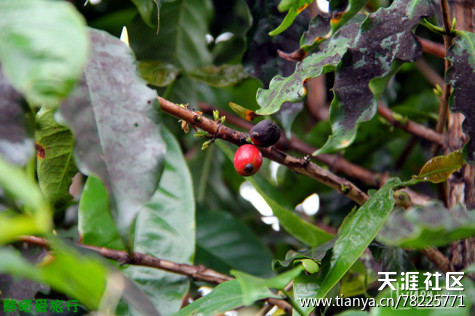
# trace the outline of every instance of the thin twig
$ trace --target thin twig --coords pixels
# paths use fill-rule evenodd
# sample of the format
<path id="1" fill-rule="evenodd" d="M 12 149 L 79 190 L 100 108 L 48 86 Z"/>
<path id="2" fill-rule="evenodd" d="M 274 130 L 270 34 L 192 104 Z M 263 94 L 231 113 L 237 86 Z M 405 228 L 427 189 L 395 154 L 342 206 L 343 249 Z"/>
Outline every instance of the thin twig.
<path id="1" fill-rule="evenodd" d="M 416 61 L 415 66 L 424 77 L 434 86 L 439 85 L 437 86 L 441 87 L 444 85 L 444 81 L 442 77 L 425 61 L 423 59 L 419 59 L 421 60 Z"/>
<path id="2" fill-rule="evenodd" d="M 437 144 L 441 146 L 444 145 L 445 137 L 441 134 L 437 133 L 433 130 L 417 123 L 413 122 L 409 120 L 402 122 L 396 119 L 394 113 L 387 107 L 381 103 L 378 103 L 378 113 L 382 116 L 394 126 L 402 129 L 418 137 L 432 142 Z"/>
<path id="3" fill-rule="evenodd" d="M 445 256 L 436 248 L 432 247 L 428 247 L 428 248 L 422 250 L 421 252 L 435 265 L 444 273 L 450 272 L 451 271 L 450 266 L 449 259 Z"/>
<path id="4" fill-rule="evenodd" d="M 342 178 L 304 158 L 297 158 L 284 153 L 273 146 L 271 147 L 259 147 L 263 156 L 285 166 L 294 171 L 312 178 L 332 188 L 338 192 L 348 197 L 360 205 L 364 204 L 368 198 L 368 195 L 347 179 Z M 196 112 L 180 106 L 168 100 L 158 97 L 159 102 L 162 110 L 193 125 L 206 131 L 214 138 L 222 139 L 239 146 L 248 143 L 248 134 L 243 133 L 232 129 L 224 125 L 209 119 Z"/>
<path id="5" fill-rule="evenodd" d="M 90 250 L 99 254 L 104 257 L 115 261 L 121 264 L 150 267 L 186 276 L 198 281 L 208 282 L 214 284 L 219 284 L 234 279 L 231 277 L 217 272 L 202 265 L 196 266 L 186 264 L 182 264 L 154 257 L 143 253 L 135 252 L 131 255 L 124 251 L 88 245 L 77 242 L 74 243 L 76 245 L 82 248 Z M 34 236 L 22 236 L 19 240 L 23 242 L 36 245 L 41 247 L 50 248 L 50 244 L 46 239 Z M 283 300 L 272 298 L 268 298 L 266 301 L 270 304 L 277 306 L 288 313 L 292 313 L 292 308 L 290 304 Z"/>
<path id="6" fill-rule="evenodd" d="M 430 54 L 439 58 L 444 59 L 445 57 L 445 52 L 444 45 L 440 44 L 424 38 L 416 36 L 417 39 L 421 45 L 424 52 Z"/>

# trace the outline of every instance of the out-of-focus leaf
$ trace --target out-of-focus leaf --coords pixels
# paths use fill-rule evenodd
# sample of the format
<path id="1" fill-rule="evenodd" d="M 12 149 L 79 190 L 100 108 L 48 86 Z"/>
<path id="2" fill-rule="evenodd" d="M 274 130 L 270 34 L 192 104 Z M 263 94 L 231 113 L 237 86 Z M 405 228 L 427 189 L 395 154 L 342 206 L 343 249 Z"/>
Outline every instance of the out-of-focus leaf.
<path id="1" fill-rule="evenodd" d="M 249 177 L 249 180 L 259 193 L 266 201 L 272 209 L 273 213 L 279 220 L 280 225 L 289 233 L 294 237 L 306 244 L 312 247 L 316 247 L 325 243 L 333 238 L 333 235 L 323 230 L 299 217 L 296 213 L 291 211 L 281 204 L 276 201 L 280 200 L 277 197 L 281 194 L 276 189 L 259 176 Z"/>
<path id="2" fill-rule="evenodd" d="M 36 265 L 34 265 L 22 258 L 18 252 L 6 248 L 0 249 L 0 255 L 2 259 L 0 262 L 0 272 L 7 273 L 16 276 L 30 279 L 39 282 L 48 284 L 52 287 L 78 300 L 82 304 L 92 310 L 97 310 L 105 289 L 105 285 L 107 276 L 107 269 L 103 264 L 93 257 L 81 255 L 71 249 L 55 244 L 55 251 L 53 256 L 47 256 L 43 261 Z"/>
<path id="3" fill-rule="evenodd" d="M 255 112 L 248 109 L 238 104 L 233 102 L 229 102 L 229 107 L 238 115 L 242 118 L 248 120 L 248 121 L 252 121 L 254 118 L 258 116 Z"/>
<path id="4" fill-rule="evenodd" d="M 460 112 L 464 114 L 465 118 L 462 126 L 465 134 L 471 137 L 465 148 L 467 162 L 471 164 L 475 164 L 475 124 L 474 126 L 475 116 L 474 106 L 475 98 L 475 33 L 460 31 L 455 38 L 453 44 L 447 53 L 447 59 L 451 61 L 452 65 L 446 73 L 445 81 L 453 86 L 453 91 L 450 100 L 450 108 L 452 112 Z"/>
<path id="5" fill-rule="evenodd" d="M 429 181 L 433 183 L 438 183 L 446 181 L 452 173 L 456 171 L 462 167 L 466 164 L 463 154 L 461 150 L 457 150 L 445 156 L 438 156 L 431 159 L 424 165 L 417 176 L 413 176 L 414 179 L 425 181 Z"/>
<path id="6" fill-rule="evenodd" d="M 78 228 L 82 244 L 92 245 L 114 249 L 121 250 L 125 249 L 120 239 L 119 233 L 110 214 L 109 197 L 106 189 L 101 180 L 92 175 L 86 181 L 80 200 L 78 212 Z"/>
<path id="7" fill-rule="evenodd" d="M 221 261 L 230 268 L 237 269 L 259 276 L 268 276 L 272 275 L 271 263 L 272 261 L 272 255 L 268 248 L 261 241 L 248 227 L 228 213 L 201 209 L 197 214 L 196 222 L 197 230 L 196 236 L 197 240 L 197 263 L 207 266 L 211 265 L 217 260 Z M 230 271 L 222 271 L 226 274 Z"/>
<path id="8" fill-rule="evenodd" d="M 164 87 L 170 84 L 175 81 L 180 72 L 174 65 L 158 61 L 154 61 L 140 61 L 138 64 L 139 70 L 142 77 L 148 83 L 155 86 Z"/>
<path id="9" fill-rule="evenodd" d="M 332 0 L 330 3 L 330 9 L 333 13 L 331 21 L 331 27 L 333 32 L 334 32 L 341 27 L 346 23 L 364 7 L 369 0 L 346 0 L 338 1 Z M 344 10 L 341 9 L 344 8 Z"/>
<path id="10" fill-rule="evenodd" d="M 212 292 L 188 305 L 172 316 L 181 316 L 204 315 L 217 315 L 234 309 L 243 305 L 243 298 L 241 286 L 238 280 L 232 280 L 223 283 L 215 287 Z"/>
<path id="11" fill-rule="evenodd" d="M 288 10 L 288 12 L 281 24 L 275 29 L 268 34 L 271 36 L 278 35 L 287 29 L 292 24 L 295 19 L 301 12 L 307 8 L 307 6 L 313 2 L 313 0 L 282 0 L 278 6 L 279 11 L 283 12 Z"/>
<path id="12" fill-rule="evenodd" d="M 268 297 L 280 298 L 280 296 L 272 293 L 270 289 L 283 289 L 296 277 L 301 274 L 304 270 L 302 265 L 298 265 L 297 267 L 269 279 L 260 278 L 240 271 L 234 271 L 230 272 L 237 278 L 242 290 L 242 296 L 244 305 L 250 305 L 260 299 Z"/>
<path id="13" fill-rule="evenodd" d="M 24 170 L 19 167 L 10 164 L 0 157 L 0 187 L 14 199 L 24 204 L 26 213 L 34 217 L 36 226 L 43 232 L 48 232 L 52 224 L 52 222 L 49 205 L 44 199 L 40 189 L 37 184 L 37 183 L 28 177 Z"/>
<path id="14" fill-rule="evenodd" d="M 291 266 L 296 261 L 308 259 L 312 260 L 316 263 L 320 263 L 326 254 L 328 250 L 334 246 L 334 242 L 333 240 L 314 248 L 303 252 L 299 252 L 291 250 L 287 252 L 285 260 L 275 260 L 273 263 L 274 269 L 277 269 L 279 267 L 283 267 L 287 268 Z"/>
<path id="15" fill-rule="evenodd" d="M 37 113 L 36 120 L 37 129 L 35 135 L 37 153 L 37 172 L 39 185 L 47 201 L 53 206 L 57 208 L 64 206 L 72 197 L 69 192 L 69 188 L 72 182 L 72 178 L 77 171 L 74 161 L 73 156 L 74 138 L 70 130 L 65 126 L 58 123 L 54 118 L 54 108 L 42 107 L 40 111 Z"/>
<path id="16" fill-rule="evenodd" d="M 159 32 L 159 7 L 162 1 L 160 0 L 132 0 L 144 22 L 150 27 L 155 28 Z"/>
<path id="17" fill-rule="evenodd" d="M 37 225 L 35 218 L 25 214 L 10 214 L 6 211 L 2 211 L 4 212 L 0 212 L 0 245 L 17 240 L 19 236 L 26 235 L 31 235 L 44 233 L 48 232 L 44 228 Z"/>
<path id="18" fill-rule="evenodd" d="M 431 246 L 443 246 L 449 244 L 453 241 L 469 237 L 475 235 L 475 215 L 474 211 L 466 211 L 462 207 L 457 206 L 449 210 L 439 204 L 436 204 L 424 207 L 414 207 L 407 211 L 399 211 L 392 214 L 383 229 L 378 236 L 377 239 L 385 244 L 392 246 L 399 246 L 409 248 L 422 249 Z"/>
<path id="19" fill-rule="evenodd" d="M 81 68 L 86 61 L 88 49 L 87 31 L 83 17 L 77 12 L 71 4 L 66 2 L 35 0 L 21 0 L 17 1 L 1 1 L 0 6 L 2 17 L 0 24 L 2 31 L 0 35 L 0 59 L 5 75 L 16 89 L 25 95 L 26 99 L 31 103 L 45 105 L 56 105 L 70 93 L 80 76 Z"/>
<path id="20" fill-rule="evenodd" d="M 332 134 L 324 146 L 314 153 L 315 155 L 347 147 L 355 140 L 357 126 L 362 122 L 370 120 L 376 112 L 378 102 L 374 99 L 383 91 L 385 85 L 392 75 L 403 62 L 413 61 L 422 56 L 421 47 L 414 37 L 412 30 L 419 22 L 421 18 L 430 15 L 433 10 L 431 4 L 426 0 L 413 0 L 409 2 L 401 0 L 397 0 L 392 3 L 390 7 L 381 9 L 367 17 L 361 26 L 361 30 L 357 36 L 354 44 L 345 56 L 337 71 L 333 90 L 335 95 L 330 111 L 330 120 L 332 124 Z"/>
<path id="21" fill-rule="evenodd" d="M 163 4 L 160 8 L 160 20 L 161 27 L 158 36 L 155 31 L 146 26 L 141 19 L 135 18 L 131 25 L 127 27 L 129 35 L 131 47 L 135 53 L 138 60 L 154 60 L 174 65 L 181 70 L 190 71 L 199 67 L 211 64 L 211 55 L 207 47 L 205 36 L 208 32 L 208 24 L 211 19 L 212 13 L 212 7 L 209 0 L 175 0 L 175 1 Z"/>
<path id="22" fill-rule="evenodd" d="M 178 142 L 168 130 L 164 129 L 163 134 L 168 149 L 165 157 L 164 170 L 157 190 L 149 202 L 141 209 L 136 221 L 134 239 L 134 250 L 178 263 L 193 264 L 195 248 L 195 205 L 191 175 Z M 146 267 L 130 266 L 124 271 L 149 297 L 159 311 L 165 315 L 170 315 L 180 309 L 183 298 L 188 291 L 189 279 L 184 276 Z"/>
<path id="23" fill-rule="evenodd" d="M 2 96 L 0 99 L 0 123 L 0 155 L 4 157 L 8 162 L 23 166 L 26 164 L 33 154 L 34 150 L 34 143 L 32 138 L 26 127 L 26 115 L 21 104 L 22 98 L 20 94 L 16 91 L 4 75 L 0 66 L 0 95 Z"/>
<path id="24" fill-rule="evenodd" d="M 75 155 L 77 166 L 84 174 L 98 176 L 108 189 L 112 214 L 126 247 L 130 248 L 129 239 L 130 227 L 142 205 L 151 198 L 158 182 L 166 148 L 161 136 L 158 118 L 156 92 L 148 88 L 138 76 L 131 51 L 124 43 L 104 32 L 92 30 L 90 34 L 92 45 L 90 59 L 85 68 L 85 75 L 79 86 L 61 108 L 60 114 L 76 136 Z M 106 85 L 109 89 L 102 89 Z"/>
<path id="25" fill-rule="evenodd" d="M 305 96 L 306 92 L 304 85 L 306 81 L 310 78 L 318 77 L 323 73 L 334 71 L 344 55 L 355 39 L 358 31 L 358 24 L 351 24 L 339 31 L 330 41 L 326 49 L 315 53 L 305 58 L 302 62 L 297 64 L 296 68 L 293 74 L 286 78 L 279 76 L 274 77 L 270 83 L 269 89 L 259 89 L 256 98 L 261 108 L 255 112 L 261 115 L 269 115 L 279 111 L 282 104 L 287 101 L 296 102 L 300 100 Z"/>
<path id="26" fill-rule="evenodd" d="M 398 178 L 392 178 L 387 181 L 385 185 L 376 192 L 370 196 L 369 200 L 357 210 L 353 210 L 345 219 L 338 231 L 337 238 L 332 252 L 331 265 L 322 282 L 319 290 L 315 293 L 315 297 L 322 298 L 329 292 L 346 273 L 361 255 L 375 237 L 386 221 L 394 205 L 394 187 L 402 183 Z"/>
<path id="27" fill-rule="evenodd" d="M 211 86 L 219 87 L 223 87 L 236 84 L 248 77 L 247 73 L 243 70 L 242 65 L 224 65 L 218 66 L 210 65 L 199 68 L 193 70 L 187 73 L 190 77 L 200 80 Z"/>

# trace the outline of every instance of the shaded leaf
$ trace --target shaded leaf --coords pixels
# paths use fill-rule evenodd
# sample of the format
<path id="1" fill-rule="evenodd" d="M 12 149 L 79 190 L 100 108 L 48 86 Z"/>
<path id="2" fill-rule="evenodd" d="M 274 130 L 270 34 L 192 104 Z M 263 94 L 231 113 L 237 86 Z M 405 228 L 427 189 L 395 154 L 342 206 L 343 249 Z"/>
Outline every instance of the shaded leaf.
<path id="1" fill-rule="evenodd" d="M 4 157 L 8 162 L 22 166 L 26 165 L 29 160 L 32 156 L 34 151 L 34 143 L 32 138 L 26 127 L 26 115 L 21 104 L 22 100 L 21 96 L 13 87 L 8 80 L 3 74 L 1 67 L 0 70 L 0 120 L 0 155 Z"/>
<path id="2" fill-rule="evenodd" d="M 155 86 L 163 87 L 167 86 L 176 80 L 180 72 L 174 65 L 158 61 L 154 61 L 140 61 L 138 64 L 139 70 L 142 77 L 148 83 Z"/>
<path id="3" fill-rule="evenodd" d="M 383 90 L 390 77 L 403 62 L 413 61 L 422 56 L 422 51 L 412 32 L 413 28 L 418 24 L 420 19 L 432 13 L 432 5 L 426 0 L 413 0 L 409 2 L 402 0 L 397 0 L 392 3 L 390 7 L 381 9 L 367 17 L 361 26 L 361 30 L 357 36 L 354 45 L 349 49 L 337 71 L 333 90 L 335 95 L 330 111 L 330 119 L 333 133 L 324 146 L 314 153 L 315 155 L 347 147 L 355 140 L 357 127 L 360 123 L 371 119 L 376 112 L 377 106 L 376 99 Z"/>
<path id="4" fill-rule="evenodd" d="M 332 0 L 330 3 L 330 10 L 333 14 L 331 20 L 331 28 L 333 32 L 334 32 L 341 27 L 346 23 L 362 9 L 366 4 L 369 0 L 346 0 L 338 1 Z"/>
<path id="5" fill-rule="evenodd" d="M 107 191 L 101 180 L 91 175 L 88 178 L 84 186 L 79 204 L 78 213 L 78 229 L 80 236 L 81 242 L 85 244 L 114 249 L 121 250 L 125 250 L 124 246 L 121 241 L 119 233 L 110 213 L 109 198 Z"/>
<path id="6" fill-rule="evenodd" d="M 164 170 L 158 187 L 152 198 L 141 210 L 136 220 L 134 234 L 134 250 L 178 263 L 193 264 L 195 248 L 195 206 L 191 175 L 178 142 L 168 130 L 164 128 L 163 135 L 167 145 L 167 153 L 165 157 Z M 189 290 L 189 277 L 147 267 L 131 266 L 124 271 L 149 297 L 157 309 L 164 315 L 170 315 L 180 309 L 183 298 Z"/>
<path id="7" fill-rule="evenodd" d="M 457 150 L 445 156 L 438 156 L 431 159 L 427 162 L 424 165 L 417 176 L 413 176 L 414 179 L 425 181 L 429 181 L 433 183 L 438 183 L 446 181 L 452 173 L 456 171 L 465 165 L 465 160 L 463 154 L 461 150 Z"/>
<path id="8" fill-rule="evenodd" d="M 224 65 L 218 66 L 210 65 L 199 68 L 193 70 L 187 73 L 190 77 L 200 80 L 211 86 L 219 87 L 223 87 L 236 84 L 248 77 L 247 73 L 243 69 L 242 65 Z"/>
<path id="9" fill-rule="evenodd" d="M 161 24 L 162 26 L 158 35 L 155 31 L 144 25 L 140 19 L 135 18 L 131 25 L 127 27 L 128 29 L 131 47 L 137 56 L 137 60 L 155 60 L 174 65 L 182 70 L 189 71 L 205 65 L 211 64 L 211 55 L 207 47 L 205 37 L 208 32 L 208 23 L 211 19 L 212 13 L 212 8 L 209 0 L 175 0 L 175 1 L 163 4 L 160 8 Z"/>
<path id="10" fill-rule="evenodd" d="M 231 271 L 232 275 L 234 275 L 240 284 L 242 291 L 243 304 L 247 306 L 252 304 L 257 300 L 268 297 L 280 298 L 281 296 L 275 294 L 269 289 L 277 289 L 282 290 L 296 277 L 301 274 L 304 270 L 302 265 L 298 265 L 297 267 L 269 279 L 260 278 L 240 271 Z"/>
<path id="11" fill-rule="evenodd" d="M 321 51 L 310 55 L 297 65 L 294 72 L 291 76 L 284 78 L 280 76 L 274 77 L 270 83 L 269 89 L 259 89 L 256 98 L 261 108 L 255 112 L 261 115 L 269 115 L 279 111 L 282 104 L 287 101 L 296 102 L 300 100 L 305 96 L 306 92 L 304 85 L 306 81 L 310 78 L 318 77 L 323 73 L 331 72 L 335 70 L 341 59 L 353 42 L 358 32 L 358 23 L 349 25 L 333 36 L 329 43 L 327 48 Z"/>
<path id="12" fill-rule="evenodd" d="M 197 214 L 196 222 L 197 230 L 196 234 L 198 251 L 197 256 L 196 263 L 202 264 L 206 266 L 211 266 L 218 260 L 225 264 L 227 269 L 223 273 L 229 273 L 229 268 L 238 269 L 255 275 L 264 276 L 268 276 L 272 275 L 271 263 L 273 258 L 271 252 L 255 234 L 244 224 L 228 213 L 217 211 L 212 211 L 205 209 L 201 209 Z"/>
<path id="13" fill-rule="evenodd" d="M 2 31 L 0 35 L 0 59 L 5 75 L 16 89 L 25 95 L 26 99 L 31 103 L 45 105 L 56 105 L 70 93 L 80 76 L 82 66 L 86 61 L 88 50 L 88 44 L 87 31 L 83 17 L 77 12 L 71 4 L 66 2 L 35 0 L 23 0 L 19 1 L 1 1 L 0 6 L 2 17 L 0 24 Z"/>
<path id="14" fill-rule="evenodd" d="M 157 185 L 166 147 L 160 135 L 160 126 L 158 122 L 156 92 L 148 88 L 138 76 L 130 50 L 124 43 L 104 32 L 90 31 L 92 48 L 89 61 L 84 70 L 85 76 L 72 95 L 62 106 L 60 113 L 64 120 L 74 132 L 76 138 L 75 155 L 77 165 L 83 174 L 98 176 L 108 189 L 111 202 L 111 211 L 120 233 L 129 249 L 128 239 L 130 226 L 142 205 L 150 199 Z M 101 89 L 106 85 L 110 89 Z"/>
<path id="15" fill-rule="evenodd" d="M 34 265 L 23 259 L 19 253 L 11 249 L 0 249 L 0 255 L 2 259 L 0 262 L 0 272 L 7 273 L 15 276 L 27 278 L 37 282 L 49 284 L 51 287 L 68 295 L 80 301 L 84 305 L 90 309 L 97 310 L 105 289 L 105 285 L 107 276 L 107 269 L 96 259 L 90 256 L 84 256 L 70 249 L 55 243 L 55 248 L 54 257 L 48 256 L 39 264 Z M 87 278 L 83 277 L 87 274 Z"/>
<path id="16" fill-rule="evenodd" d="M 475 126 L 473 123 L 475 119 L 474 103 L 475 101 L 475 33 L 460 31 L 455 38 L 453 44 L 447 52 L 447 59 L 451 61 L 452 65 L 447 71 L 445 81 L 453 86 L 453 91 L 451 95 L 449 104 L 452 112 L 460 112 L 464 114 L 465 118 L 462 126 L 464 133 L 470 137 L 470 139 L 465 148 L 467 162 L 471 164 L 475 164 Z"/>
<path id="17" fill-rule="evenodd" d="M 37 151 L 40 150 L 42 154 L 37 156 L 37 172 L 39 185 L 47 201 L 53 206 L 57 208 L 63 207 L 72 197 L 69 192 L 69 188 L 72 182 L 73 177 L 77 171 L 74 161 L 73 156 L 74 138 L 70 130 L 65 126 L 58 123 L 54 118 L 54 108 L 42 107 L 36 117 L 36 131 L 35 136 Z"/>
<path id="18" fill-rule="evenodd" d="M 311 50 L 316 44 L 324 40 L 326 36 L 330 35 L 331 29 L 330 25 L 331 15 L 316 15 L 310 22 L 307 30 L 302 35 L 300 41 L 300 48 L 307 52 Z"/>
<path id="19" fill-rule="evenodd" d="M 157 33 L 159 30 L 159 7 L 162 0 L 132 0 L 144 22 L 150 27 L 156 28 Z"/>
<path id="20" fill-rule="evenodd" d="M 322 280 L 320 289 L 315 293 L 315 297 L 322 298 L 330 291 L 354 264 L 375 237 L 386 221 L 394 205 L 394 187 L 402 183 L 398 178 L 391 178 L 378 191 L 371 195 L 368 201 L 358 209 L 351 212 L 345 219 L 338 231 L 337 238 L 333 249 L 330 268 Z"/>
<path id="21" fill-rule="evenodd" d="M 414 207 L 405 212 L 401 210 L 393 213 L 388 220 L 386 224 L 379 234 L 377 239 L 385 244 L 392 246 L 399 246 L 409 248 L 422 249 L 431 246 L 442 246 L 447 245 L 456 240 L 463 239 L 475 235 L 475 213 L 472 211 L 466 211 L 462 207 L 457 206 L 450 210 L 439 204 L 434 204 L 424 207 Z"/>
<path id="22" fill-rule="evenodd" d="M 243 300 L 241 287 L 238 280 L 232 280 L 223 283 L 215 287 L 212 292 L 205 296 L 198 299 L 185 307 L 173 316 L 209 315 L 217 315 L 236 308 L 243 305 Z"/>
<path id="23" fill-rule="evenodd" d="M 288 251 L 286 255 L 285 260 L 275 260 L 273 263 L 273 268 L 276 269 L 280 267 L 284 267 L 287 268 L 294 264 L 295 261 L 305 260 L 308 259 L 312 260 L 316 263 L 320 264 L 329 249 L 330 250 L 334 245 L 334 240 L 329 241 L 315 248 L 305 251 L 300 252 L 292 250 Z"/>
<path id="24" fill-rule="evenodd" d="M 306 244 L 312 247 L 318 246 L 332 239 L 333 235 L 323 230 L 299 217 L 295 212 L 291 211 L 281 204 L 276 197 L 280 195 L 275 188 L 271 186 L 261 178 L 257 176 L 249 177 L 249 180 L 260 194 L 266 201 L 272 209 L 273 213 L 279 220 L 280 225 L 289 233 L 294 237 Z"/>

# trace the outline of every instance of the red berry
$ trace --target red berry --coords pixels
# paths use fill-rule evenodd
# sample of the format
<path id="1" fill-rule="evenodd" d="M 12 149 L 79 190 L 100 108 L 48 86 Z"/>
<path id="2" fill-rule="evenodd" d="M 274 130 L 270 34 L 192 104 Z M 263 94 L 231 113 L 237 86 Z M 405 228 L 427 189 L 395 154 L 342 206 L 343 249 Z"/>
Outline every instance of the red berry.
<path id="1" fill-rule="evenodd" d="M 238 148 L 235 154 L 234 159 L 234 165 L 235 169 L 240 175 L 245 176 L 250 176 L 256 173 L 260 168 L 263 162 L 263 158 L 261 153 L 258 148 L 250 144 L 246 144 Z"/>

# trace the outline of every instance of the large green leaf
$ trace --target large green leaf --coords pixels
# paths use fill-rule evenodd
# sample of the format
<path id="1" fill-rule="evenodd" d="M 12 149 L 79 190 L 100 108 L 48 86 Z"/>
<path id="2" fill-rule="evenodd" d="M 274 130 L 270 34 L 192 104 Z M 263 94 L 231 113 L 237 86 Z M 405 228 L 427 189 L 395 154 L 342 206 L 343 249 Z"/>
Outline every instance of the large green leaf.
<path id="1" fill-rule="evenodd" d="M 475 103 L 475 33 L 460 31 L 455 38 L 453 44 L 447 53 L 447 59 L 451 61 L 452 65 L 446 73 L 445 81 L 453 85 L 453 91 L 450 100 L 450 108 L 452 112 L 460 112 L 464 114 L 465 118 L 463 125 L 464 133 L 470 137 L 470 139 L 466 146 L 466 159 L 468 163 L 475 164 L 475 127 L 474 123 L 475 117 L 474 107 Z"/>
<path id="2" fill-rule="evenodd" d="M 120 239 L 119 233 L 110 214 L 109 197 L 106 189 L 101 180 L 93 176 L 89 176 L 84 186 L 79 205 L 78 212 L 78 230 L 80 235 L 81 243 L 114 249 L 121 250 L 125 249 Z"/>
<path id="3" fill-rule="evenodd" d="M 343 223 L 338 230 L 337 239 L 333 248 L 330 269 L 323 278 L 321 286 L 315 294 L 316 298 L 323 298 L 338 282 L 346 273 L 361 255 L 375 237 L 386 221 L 394 205 L 394 187 L 402 183 L 398 178 L 392 178 L 387 181 L 385 185 L 376 192 L 372 194 L 367 202 L 357 210 L 353 210 L 345 219 Z"/>
<path id="4" fill-rule="evenodd" d="M 0 66 L 0 93 L 1 97 L 0 102 L 0 155 L 6 159 L 11 163 L 24 166 L 29 160 L 33 154 L 34 150 L 34 143 L 32 138 L 27 129 L 26 115 L 21 104 L 22 98 L 20 94 L 15 90 L 7 79 L 3 74 Z"/>
<path id="5" fill-rule="evenodd" d="M 280 76 L 274 77 L 270 83 L 269 89 L 259 89 L 256 96 L 257 101 L 261 108 L 255 112 L 262 115 L 269 115 L 279 111 L 283 103 L 287 101 L 296 102 L 300 100 L 305 96 L 306 92 L 304 85 L 308 79 L 320 76 L 321 74 L 334 71 L 349 47 L 351 46 L 355 39 L 358 31 L 359 23 L 353 23 L 342 29 L 334 35 L 328 44 L 328 47 L 320 52 L 317 52 L 307 57 L 302 62 L 298 63 L 294 72 L 291 76 L 284 78 Z"/>
<path id="6" fill-rule="evenodd" d="M 243 305 L 243 298 L 240 284 L 238 280 L 232 280 L 223 283 L 215 287 L 212 292 L 188 305 L 173 316 L 211 315 L 217 315 L 234 309 Z"/>
<path id="7" fill-rule="evenodd" d="M 25 259 L 17 252 L 11 249 L 4 248 L 0 249 L 0 255 L 2 259 L 0 262 L 0 272 L 7 273 L 15 276 L 27 278 L 35 281 L 48 284 L 52 287 L 78 300 L 82 304 L 92 310 L 96 310 L 98 307 L 105 289 L 107 274 L 107 268 L 98 260 L 90 256 L 84 256 L 69 248 L 56 244 L 54 257 L 47 256 L 40 264 L 34 265 L 29 262 Z"/>
<path id="8" fill-rule="evenodd" d="M 411 30 L 419 23 L 420 19 L 432 13 L 432 6 L 428 0 L 413 0 L 408 3 L 404 0 L 397 0 L 392 3 L 390 7 L 381 9 L 367 17 L 361 26 L 361 30 L 357 36 L 354 44 L 345 56 L 337 71 L 333 89 L 335 96 L 330 108 L 330 120 L 332 124 L 332 134 L 324 146 L 314 153 L 315 155 L 347 147 L 355 140 L 357 126 L 362 122 L 367 121 L 373 117 L 376 112 L 377 106 L 376 98 L 380 95 L 391 76 L 403 62 L 413 61 L 422 56 L 422 51 Z"/>
<path id="9" fill-rule="evenodd" d="M 296 213 L 290 210 L 278 202 L 280 193 L 273 187 L 263 179 L 257 176 L 255 176 L 249 179 L 259 193 L 266 201 L 272 209 L 273 213 L 279 220 L 280 225 L 289 233 L 294 237 L 311 247 L 316 247 L 325 243 L 333 238 L 333 235 L 323 230 L 299 217 Z"/>
<path id="10" fill-rule="evenodd" d="M 197 254 L 196 263 L 213 267 L 217 260 L 225 265 L 224 273 L 229 273 L 229 268 L 238 269 L 255 275 L 264 276 L 268 276 L 272 275 L 271 263 L 272 261 L 272 255 L 270 251 L 254 233 L 248 227 L 228 213 L 217 211 L 211 211 L 203 208 L 199 210 L 196 217 L 197 235 Z"/>
<path id="11" fill-rule="evenodd" d="M 158 61 L 140 61 L 138 64 L 141 75 L 144 80 L 146 80 L 149 84 L 161 87 L 167 86 L 176 80 L 180 72 L 174 65 L 165 63 Z"/>
<path id="12" fill-rule="evenodd" d="M 182 70 L 189 71 L 201 66 L 208 65 L 211 63 L 211 55 L 207 47 L 205 37 L 208 32 L 208 24 L 212 15 L 212 8 L 209 0 L 176 0 L 169 3 L 165 3 L 160 7 L 161 25 L 159 34 L 145 25 L 141 20 L 136 18 L 128 28 L 130 44 L 137 56 L 137 60 L 155 60 L 175 65 Z"/>
<path id="13" fill-rule="evenodd" d="M 148 26 L 153 27 L 158 31 L 159 29 L 159 10 L 160 0 L 132 0 L 138 11 L 143 20 Z"/>
<path id="14" fill-rule="evenodd" d="M 81 69 L 87 58 L 88 46 L 87 32 L 84 19 L 74 8 L 70 3 L 59 1 L 29 0 L 19 0 L 15 1 L 0 1 L 0 10 L 2 16 L 0 23 L 0 58 L 5 76 L 9 79 L 15 88 L 24 94 L 30 102 L 43 105 L 55 105 L 67 96 L 80 76 Z"/>
<path id="15" fill-rule="evenodd" d="M 168 130 L 164 129 L 163 134 L 168 149 L 165 159 L 165 167 L 157 190 L 149 202 L 140 212 L 136 219 L 134 239 L 134 250 L 178 263 L 193 264 L 195 247 L 195 205 L 191 175 L 178 142 Z M 131 266 L 126 269 L 126 273 L 149 297 L 162 315 L 169 315 L 179 310 L 182 304 L 182 300 L 188 291 L 189 283 L 188 277 L 145 267 Z"/>
<path id="16" fill-rule="evenodd" d="M 105 185 L 108 190 L 111 201 L 111 211 L 120 233 L 126 243 L 125 247 L 130 248 L 129 239 L 130 227 L 142 205 L 150 199 L 154 192 L 158 182 L 166 146 L 162 140 L 158 118 L 156 92 L 148 88 L 138 75 L 130 49 L 122 42 L 104 32 L 90 31 L 92 46 L 89 61 L 84 70 L 85 76 L 71 96 L 62 106 L 60 114 L 76 136 L 75 155 L 77 166 L 84 174 L 98 176 Z"/>
<path id="17" fill-rule="evenodd" d="M 36 125 L 37 129 L 35 135 L 36 145 L 38 154 L 37 161 L 37 174 L 40 187 L 46 199 L 52 206 L 59 207 L 64 206 L 66 202 L 70 201 L 72 197 L 69 193 L 69 188 L 72 182 L 72 178 L 77 171 L 74 161 L 73 156 L 74 138 L 70 130 L 65 126 L 58 123 L 54 118 L 54 109 L 49 107 L 42 107 L 36 117 Z"/>
<path id="18" fill-rule="evenodd" d="M 466 211 L 461 206 L 457 206 L 449 210 L 439 204 L 434 204 L 429 206 L 412 208 L 407 211 L 397 211 L 392 214 L 386 224 L 377 237 L 378 240 L 390 246 L 399 246 L 409 248 L 422 249 L 431 246 L 443 246 L 449 244 L 453 241 L 469 237 L 475 235 L 475 213 L 472 211 Z"/>
<path id="19" fill-rule="evenodd" d="M 237 84 L 248 77 L 248 74 L 243 69 L 242 65 L 223 65 L 217 66 L 211 65 L 198 68 L 188 73 L 190 77 L 200 80 L 206 83 L 211 86 L 219 87 L 223 87 Z"/>

